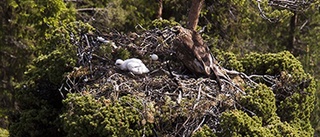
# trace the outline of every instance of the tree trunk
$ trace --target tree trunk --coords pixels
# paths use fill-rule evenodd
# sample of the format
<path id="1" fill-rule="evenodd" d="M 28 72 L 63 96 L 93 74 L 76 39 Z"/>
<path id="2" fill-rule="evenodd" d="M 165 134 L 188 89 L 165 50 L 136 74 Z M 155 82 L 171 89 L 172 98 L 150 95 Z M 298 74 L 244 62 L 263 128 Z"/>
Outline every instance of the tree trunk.
<path id="1" fill-rule="evenodd" d="M 297 22 L 297 14 L 295 11 L 294 14 L 291 18 L 290 21 L 289 35 L 287 49 L 289 51 L 293 54 L 295 55 L 295 49 L 294 44 L 296 40 L 295 35 L 295 30 Z"/>
<path id="2" fill-rule="evenodd" d="M 157 15 L 157 19 L 161 19 L 162 18 L 163 4 L 163 0 L 158 0 L 158 8 Z"/>
<path id="3" fill-rule="evenodd" d="M 192 0 L 192 4 L 190 9 L 188 17 L 188 21 L 187 28 L 191 30 L 195 30 L 198 23 L 198 21 L 200 13 L 204 0 Z"/>

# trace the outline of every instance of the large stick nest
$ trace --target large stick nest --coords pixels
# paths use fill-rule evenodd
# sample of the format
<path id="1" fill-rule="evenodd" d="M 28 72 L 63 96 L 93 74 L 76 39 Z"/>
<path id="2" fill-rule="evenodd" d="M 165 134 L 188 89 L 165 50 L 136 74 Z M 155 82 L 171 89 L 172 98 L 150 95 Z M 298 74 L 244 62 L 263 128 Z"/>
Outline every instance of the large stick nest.
<path id="1" fill-rule="evenodd" d="M 166 104 L 169 100 L 175 103 L 169 107 L 177 111 L 169 117 L 176 119 L 176 127 L 167 133 L 175 136 L 190 135 L 199 129 L 203 124 L 207 124 L 212 130 L 217 130 L 218 119 L 222 112 L 228 109 L 234 109 L 239 106 L 235 100 L 244 93 L 238 91 L 243 89 L 242 85 L 254 86 L 255 84 L 249 77 L 242 73 L 234 71 L 229 71 L 225 70 L 234 81 L 233 85 L 227 81 L 223 82 L 225 87 L 220 91 L 216 79 L 204 78 L 196 78 L 186 70 L 179 60 L 175 57 L 175 53 L 172 49 L 172 41 L 178 36 L 169 28 L 162 29 L 144 30 L 140 32 L 125 34 L 120 33 L 116 31 L 105 34 L 100 34 L 97 32 L 94 34 L 82 34 L 80 40 L 73 42 L 77 48 L 78 62 L 78 67 L 72 72 L 66 76 L 66 82 L 62 85 L 60 90 L 63 95 L 69 92 L 76 92 L 84 94 L 90 94 L 98 98 L 103 96 L 108 99 L 115 100 L 122 96 L 130 94 L 141 100 L 145 103 L 152 103 L 158 108 L 158 112 L 162 113 L 161 106 Z M 122 71 L 116 68 L 114 64 L 116 59 L 120 57 L 126 50 L 132 55 L 129 57 L 134 57 L 142 59 L 146 66 L 150 69 L 150 73 L 143 75 L 133 75 L 128 72 Z M 153 62 L 148 56 L 153 53 L 159 55 L 159 60 Z M 162 125 L 156 125 L 156 130 L 163 129 Z M 148 115 L 150 123 L 154 122 L 151 117 L 157 117 Z"/>

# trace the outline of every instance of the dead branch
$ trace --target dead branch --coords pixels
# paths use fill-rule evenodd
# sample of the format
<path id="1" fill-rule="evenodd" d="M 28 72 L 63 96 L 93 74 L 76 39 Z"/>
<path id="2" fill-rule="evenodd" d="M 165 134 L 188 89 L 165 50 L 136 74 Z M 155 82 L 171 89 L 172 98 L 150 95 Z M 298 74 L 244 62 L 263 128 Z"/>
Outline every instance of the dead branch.
<path id="1" fill-rule="evenodd" d="M 75 9 L 79 12 L 83 12 L 90 11 L 105 11 L 108 9 L 104 8 L 83 8 L 79 9 Z"/>
<path id="2" fill-rule="evenodd" d="M 287 9 L 291 11 L 303 11 L 307 9 L 308 9 L 311 4 L 312 2 L 313 4 L 313 0 L 269 0 L 268 3 L 268 5 L 276 8 L 283 9 Z"/>

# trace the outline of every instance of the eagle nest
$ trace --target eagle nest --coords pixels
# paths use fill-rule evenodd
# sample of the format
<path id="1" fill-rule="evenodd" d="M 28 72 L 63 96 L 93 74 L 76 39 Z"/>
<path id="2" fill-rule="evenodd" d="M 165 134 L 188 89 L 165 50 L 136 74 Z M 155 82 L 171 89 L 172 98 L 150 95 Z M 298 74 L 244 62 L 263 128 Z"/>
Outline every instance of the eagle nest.
<path id="1" fill-rule="evenodd" d="M 198 78 L 188 72 L 180 61 L 176 58 L 174 49 L 172 51 L 172 41 L 178 36 L 171 27 L 162 29 L 144 30 L 140 32 L 124 34 L 115 31 L 107 34 L 101 34 L 97 32 L 94 34 L 82 34 L 79 40 L 73 43 L 77 47 L 78 67 L 66 76 L 66 81 L 61 87 L 60 91 L 63 95 L 76 92 L 84 95 L 90 94 L 97 98 L 104 97 L 111 100 L 116 100 L 125 95 L 131 95 L 145 103 L 152 102 L 160 115 L 164 111 L 161 106 L 166 105 L 177 113 L 171 113 L 169 117 L 176 119 L 175 128 L 166 134 L 178 135 L 190 135 L 196 131 L 204 124 L 208 125 L 213 130 L 217 130 L 218 118 L 225 110 L 239 108 L 244 109 L 237 102 L 237 98 L 244 94 L 242 85 L 253 86 L 256 84 L 250 79 L 251 77 L 236 71 L 229 71 L 221 67 L 232 80 L 231 82 L 226 80 L 222 82 L 221 88 L 219 88 L 218 83 L 215 79 L 202 77 Z M 132 57 L 141 59 L 151 71 L 147 74 L 141 75 L 134 75 L 128 72 L 119 70 L 114 64 L 117 58 L 127 58 Z M 159 56 L 159 60 L 155 61 L 151 60 L 149 55 L 156 54 Z M 171 106 L 167 104 L 168 100 L 172 102 Z M 179 119 L 178 117 L 185 117 Z"/>

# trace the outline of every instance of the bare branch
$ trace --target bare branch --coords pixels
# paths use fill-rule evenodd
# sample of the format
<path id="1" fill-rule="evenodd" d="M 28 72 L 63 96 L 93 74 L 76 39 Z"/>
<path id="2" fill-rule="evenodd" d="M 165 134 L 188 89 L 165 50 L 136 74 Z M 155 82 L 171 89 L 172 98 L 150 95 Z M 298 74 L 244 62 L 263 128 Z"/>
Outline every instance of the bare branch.
<path id="1" fill-rule="evenodd" d="M 314 1 L 312 0 L 269 0 L 268 2 L 269 6 L 270 6 L 281 9 L 287 9 L 293 11 L 303 11 L 309 8 L 310 4 Z"/>
<path id="2" fill-rule="evenodd" d="M 83 8 L 79 9 L 75 9 L 79 12 L 83 12 L 90 11 L 105 11 L 109 9 L 106 8 Z"/>

